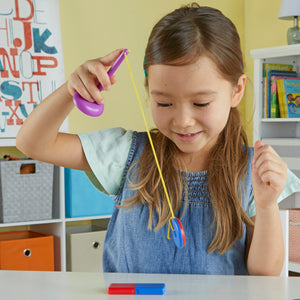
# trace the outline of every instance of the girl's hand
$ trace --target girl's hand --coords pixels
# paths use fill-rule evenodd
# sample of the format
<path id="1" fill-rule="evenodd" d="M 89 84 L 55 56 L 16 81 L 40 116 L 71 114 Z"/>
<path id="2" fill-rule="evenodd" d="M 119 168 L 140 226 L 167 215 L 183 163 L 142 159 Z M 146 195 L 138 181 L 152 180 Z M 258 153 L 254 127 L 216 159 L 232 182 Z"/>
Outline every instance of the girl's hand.
<path id="1" fill-rule="evenodd" d="M 275 203 L 277 206 L 277 200 L 284 188 L 286 183 L 287 177 L 287 167 L 286 163 L 282 160 L 272 147 L 268 145 L 264 145 L 262 141 L 257 141 L 254 146 L 254 153 L 252 163 L 252 185 L 255 202 L 256 207 L 264 209 L 272 207 Z"/>
<path id="2" fill-rule="evenodd" d="M 80 66 L 71 74 L 67 84 L 68 89 L 69 93 L 73 96 L 74 92 L 76 91 L 85 99 L 91 102 L 96 102 L 99 104 L 104 104 L 104 99 L 102 95 L 97 86 L 101 84 L 104 90 L 109 90 L 112 84 L 116 83 L 116 77 L 112 76 L 110 79 L 107 73 L 108 68 L 111 66 L 121 53 L 122 49 L 118 49 L 103 57 L 95 59 L 89 60 L 84 63 Z"/>

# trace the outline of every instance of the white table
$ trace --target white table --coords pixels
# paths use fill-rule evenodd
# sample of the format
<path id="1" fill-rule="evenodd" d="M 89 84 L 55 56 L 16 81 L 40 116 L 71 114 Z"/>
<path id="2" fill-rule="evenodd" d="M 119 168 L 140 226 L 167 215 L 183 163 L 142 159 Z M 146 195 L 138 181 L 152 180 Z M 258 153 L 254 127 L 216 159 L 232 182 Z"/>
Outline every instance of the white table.
<path id="1" fill-rule="evenodd" d="M 292 277 L 270 277 L 236 276 L 176 275 L 154 274 L 86 273 L 56 272 L 44 272 L 0 271 L 0 299 L 19 300 L 78 300 L 97 300 L 106 299 L 113 300 L 121 299 L 138 300 L 161 299 L 184 300 L 188 299 L 225 300 L 245 300 L 243 299 L 252 300 L 274 300 L 293 299 L 300 298 L 300 278 Z M 166 284 L 166 295 L 156 295 L 152 296 L 148 295 L 107 295 L 107 288 L 111 282 L 139 282 L 156 283 L 161 282 Z"/>

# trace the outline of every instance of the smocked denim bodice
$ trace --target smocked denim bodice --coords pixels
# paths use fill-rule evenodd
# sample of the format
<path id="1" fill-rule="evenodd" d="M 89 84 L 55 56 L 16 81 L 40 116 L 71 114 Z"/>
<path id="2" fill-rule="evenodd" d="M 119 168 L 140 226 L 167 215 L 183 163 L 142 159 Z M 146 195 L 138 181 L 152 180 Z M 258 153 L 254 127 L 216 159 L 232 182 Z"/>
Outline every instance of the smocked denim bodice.
<path id="1" fill-rule="evenodd" d="M 103 268 L 105 272 L 163 273 L 202 274 L 247 274 L 245 259 L 245 224 L 243 237 L 235 242 L 231 249 L 220 256 L 216 251 L 207 254 L 207 249 L 213 238 L 215 229 L 212 225 L 214 216 L 207 185 L 207 172 L 198 172 L 196 173 L 183 173 L 188 187 L 188 198 L 183 191 L 182 205 L 175 215 L 180 218 L 185 232 L 186 244 L 184 248 L 178 249 L 172 240 L 167 240 L 168 230 L 168 223 L 156 231 L 148 229 L 149 210 L 147 205 L 140 204 L 135 208 L 129 211 L 115 207 L 108 227 L 103 254 Z M 131 164 L 139 158 L 147 141 L 147 135 L 143 133 L 134 133 L 132 145 L 129 155 L 121 189 L 115 198 L 116 204 L 122 205 L 123 201 L 133 196 L 135 192 L 130 189 L 126 174 Z M 250 193 L 251 185 L 250 169 L 247 178 L 247 197 Z M 246 211 L 247 199 L 243 199 L 243 207 Z M 153 225 L 157 222 L 156 216 L 154 216 Z"/>

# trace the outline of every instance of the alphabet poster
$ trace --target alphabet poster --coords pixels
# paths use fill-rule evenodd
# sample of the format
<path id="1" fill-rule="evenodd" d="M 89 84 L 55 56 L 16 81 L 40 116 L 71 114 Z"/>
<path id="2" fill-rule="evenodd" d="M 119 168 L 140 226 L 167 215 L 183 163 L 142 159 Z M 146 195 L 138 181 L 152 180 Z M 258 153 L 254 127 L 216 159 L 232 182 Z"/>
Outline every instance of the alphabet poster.
<path id="1" fill-rule="evenodd" d="M 61 85 L 64 81 L 63 55 L 62 50 L 58 0 L 0 0 L 0 138 L 14 138 L 23 122 L 36 106 L 48 95 Z"/>

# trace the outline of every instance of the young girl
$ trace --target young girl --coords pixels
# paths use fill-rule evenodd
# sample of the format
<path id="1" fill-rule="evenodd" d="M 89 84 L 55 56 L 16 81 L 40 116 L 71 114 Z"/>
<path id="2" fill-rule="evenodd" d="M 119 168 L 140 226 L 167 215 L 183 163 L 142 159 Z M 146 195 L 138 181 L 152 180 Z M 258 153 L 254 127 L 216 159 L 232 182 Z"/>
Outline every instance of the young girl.
<path id="1" fill-rule="evenodd" d="M 243 62 L 238 33 L 233 23 L 218 10 L 193 4 L 178 9 L 161 19 L 153 29 L 146 48 L 144 66 L 153 119 L 157 127 L 151 134 L 175 215 L 181 220 L 185 232 L 186 246 L 180 250 L 168 238 L 168 224 L 171 214 L 148 140 L 146 132 L 135 132 L 117 128 L 76 135 L 58 132 L 60 125 L 74 107 L 72 96 L 76 89 L 88 101 L 105 102 L 96 86 L 100 82 L 106 91 L 117 81 L 115 77 L 109 78 L 106 72 L 122 51 L 117 50 L 101 58 L 88 61 L 79 67 L 70 77 L 68 81 L 40 104 L 26 120 L 17 137 L 17 147 L 27 155 L 36 159 L 70 168 L 84 170 L 99 190 L 115 196 L 115 206 L 107 232 L 103 257 L 104 272 L 132 272 L 210 274 L 238 274 L 279 275 L 283 264 L 284 252 L 283 239 L 278 206 L 277 202 L 300 188 L 299 179 L 288 170 L 286 165 L 271 147 L 258 141 L 253 148 L 249 148 L 237 107 L 243 96 L 246 80 L 243 70 Z"/>

